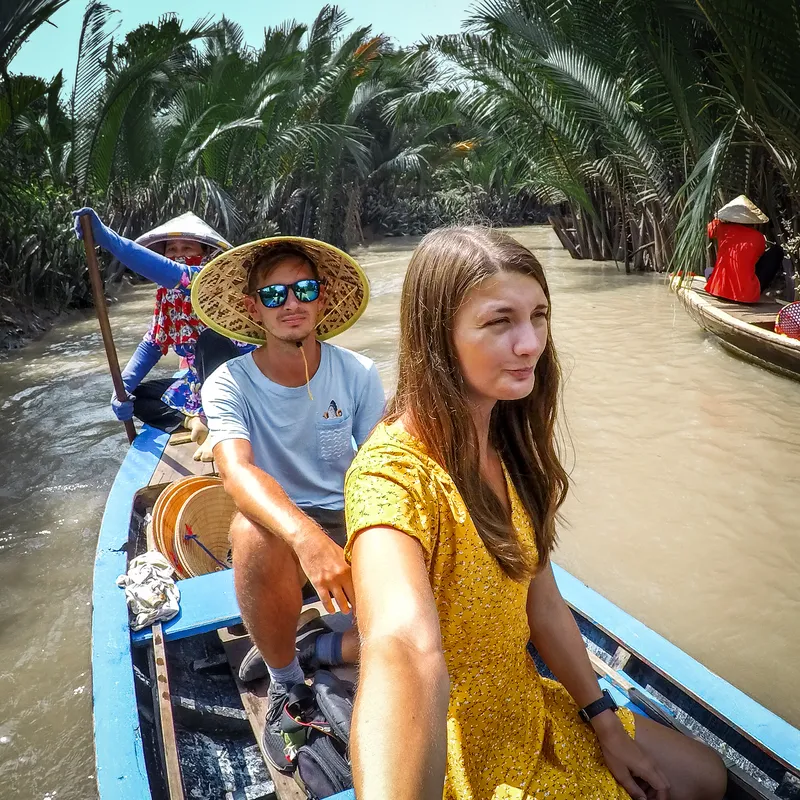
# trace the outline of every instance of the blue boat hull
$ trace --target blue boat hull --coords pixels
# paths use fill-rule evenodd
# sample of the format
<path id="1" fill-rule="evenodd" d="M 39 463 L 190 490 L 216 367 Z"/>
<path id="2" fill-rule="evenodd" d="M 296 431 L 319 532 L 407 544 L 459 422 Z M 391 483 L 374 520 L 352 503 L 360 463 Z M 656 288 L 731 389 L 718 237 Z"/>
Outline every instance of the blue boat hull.
<path id="1" fill-rule="evenodd" d="M 732 770 L 729 798 L 800 799 L 800 732 L 692 659 L 688 655 L 558 567 L 553 566 L 560 589 L 572 609 L 602 680 L 622 705 L 692 732 L 725 752 Z M 92 652 L 94 725 L 98 791 L 101 800 L 158 800 L 165 787 L 158 763 L 158 744 L 143 688 L 152 635 L 148 629 L 131 636 L 124 594 L 115 584 L 117 576 L 125 572 L 133 546 L 132 521 L 137 493 L 148 484 L 167 446 L 168 435 L 145 426 L 129 450 L 112 487 L 101 526 L 94 571 Z M 190 661 L 200 652 L 211 652 L 220 645 L 212 632 L 241 622 L 232 584 L 232 573 L 227 571 L 181 581 L 181 613 L 162 627 L 167 647 Z M 249 752 L 240 724 L 244 715 L 237 697 L 229 703 L 228 723 L 217 714 L 212 725 L 225 729 Z M 252 797 L 266 795 L 237 793 L 238 780 L 228 772 L 225 785 L 234 789 L 216 795 L 210 787 L 208 796 Z M 228 691 L 233 684 L 228 674 L 229 687 L 221 689 L 224 678 L 213 677 L 214 692 Z M 259 785 L 258 765 L 248 762 L 247 769 L 255 785 Z M 185 720 L 201 719 L 202 714 L 181 709 Z"/>

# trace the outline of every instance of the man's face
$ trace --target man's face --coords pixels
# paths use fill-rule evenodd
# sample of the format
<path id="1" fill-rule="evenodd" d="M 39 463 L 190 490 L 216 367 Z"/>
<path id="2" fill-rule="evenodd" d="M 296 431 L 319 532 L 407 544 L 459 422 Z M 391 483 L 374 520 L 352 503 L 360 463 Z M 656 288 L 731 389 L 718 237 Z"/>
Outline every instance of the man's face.
<path id="1" fill-rule="evenodd" d="M 311 302 L 300 302 L 292 290 L 288 289 L 286 302 L 282 306 L 275 308 L 266 308 L 257 294 L 245 297 L 245 303 L 249 312 L 255 321 L 270 335 L 279 340 L 289 342 L 301 342 L 314 333 L 318 319 L 324 307 L 325 299 L 323 284 L 318 298 Z M 298 256 L 288 255 L 273 267 L 266 277 L 260 280 L 257 288 L 277 284 L 291 285 L 298 281 L 315 278 L 314 274 L 308 262 Z"/>
<path id="2" fill-rule="evenodd" d="M 201 244 L 193 240 L 176 238 L 167 241 L 165 247 L 164 256 L 174 261 L 180 259 L 187 260 L 193 258 L 202 258 L 205 253 Z"/>

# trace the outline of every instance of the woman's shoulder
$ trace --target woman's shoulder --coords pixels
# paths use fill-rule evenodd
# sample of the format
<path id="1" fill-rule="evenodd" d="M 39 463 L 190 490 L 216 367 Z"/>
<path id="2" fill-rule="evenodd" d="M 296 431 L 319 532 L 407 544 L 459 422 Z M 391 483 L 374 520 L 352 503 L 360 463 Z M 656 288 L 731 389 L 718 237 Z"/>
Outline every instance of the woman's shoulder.
<path id="1" fill-rule="evenodd" d="M 365 472 L 382 474 L 388 477 L 397 477 L 404 473 L 412 473 L 416 478 L 424 474 L 430 475 L 436 465 L 425 453 L 423 445 L 396 424 L 379 423 L 357 453 L 350 468 L 350 473 Z"/>

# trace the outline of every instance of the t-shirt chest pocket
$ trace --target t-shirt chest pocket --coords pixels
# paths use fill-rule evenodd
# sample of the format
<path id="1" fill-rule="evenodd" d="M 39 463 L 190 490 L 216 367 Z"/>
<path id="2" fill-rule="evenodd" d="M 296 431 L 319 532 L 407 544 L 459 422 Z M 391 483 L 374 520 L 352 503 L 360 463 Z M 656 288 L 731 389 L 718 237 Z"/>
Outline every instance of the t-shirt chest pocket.
<path id="1" fill-rule="evenodd" d="M 352 418 L 350 415 L 320 420 L 316 424 L 316 428 L 319 458 L 324 461 L 336 461 L 353 452 L 352 443 Z"/>

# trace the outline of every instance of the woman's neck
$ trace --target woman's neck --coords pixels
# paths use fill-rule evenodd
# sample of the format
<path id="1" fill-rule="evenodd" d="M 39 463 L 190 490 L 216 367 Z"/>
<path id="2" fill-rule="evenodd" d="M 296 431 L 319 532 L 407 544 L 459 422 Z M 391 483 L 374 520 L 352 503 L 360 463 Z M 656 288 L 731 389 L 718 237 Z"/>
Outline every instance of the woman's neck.
<path id="1" fill-rule="evenodd" d="M 495 405 L 495 401 L 487 402 L 476 402 L 471 404 L 471 413 L 476 432 L 479 451 L 479 461 L 482 471 L 489 464 L 491 451 L 489 436 L 491 417 Z"/>

